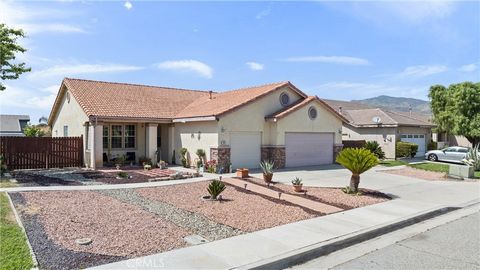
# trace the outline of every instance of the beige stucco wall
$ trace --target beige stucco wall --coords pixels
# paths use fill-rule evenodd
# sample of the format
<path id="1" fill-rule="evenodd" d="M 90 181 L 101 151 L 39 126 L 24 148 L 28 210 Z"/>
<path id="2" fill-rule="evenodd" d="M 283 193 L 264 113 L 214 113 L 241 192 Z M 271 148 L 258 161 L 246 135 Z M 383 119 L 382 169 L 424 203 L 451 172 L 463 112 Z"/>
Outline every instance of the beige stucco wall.
<path id="1" fill-rule="evenodd" d="M 197 149 L 201 149 L 205 150 L 207 160 L 210 160 L 210 148 L 218 146 L 219 129 L 216 121 L 203 121 L 201 122 L 175 123 L 174 128 L 174 142 L 176 158 L 176 163 L 181 165 L 180 156 L 180 150 L 182 147 L 188 149 L 190 159 L 192 164 L 195 159 L 198 158 L 196 154 Z M 169 154 L 171 157 L 173 150 Z"/>
<path id="2" fill-rule="evenodd" d="M 342 129 L 342 135 L 343 140 L 358 140 L 373 141 L 377 141 L 385 154 L 386 158 L 395 158 L 395 143 L 397 138 L 396 133 L 396 127 L 369 128 L 359 128 L 353 127 L 349 125 L 344 125 Z"/>
<path id="3" fill-rule="evenodd" d="M 70 93 L 70 102 L 67 101 L 67 95 L 65 93 L 61 99 L 59 109 L 58 109 L 52 124 L 52 137 L 63 137 L 63 130 L 64 126 L 68 126 L 68 136 L 79 136 L 83 135 L 85 138 L 85 128 L 84 123 L 89 121 L 88 117 L 78 103 L 74 97 Z"/>
<path id="4" fill-rule="evenodd" d="M 335 144 L 342 144 L 342 139 L 340 131 L 342 128 L 342 121 L 331 112 L 319 103 L 314 101 L 292 113 L 278 120 L 276 127 L 271 129 L 271 137 L 272 139 L 270 143 L 274 145 L 285 145 L 285 132 L 323 132 L 334 133 L 334 140 Z M 317 117 L 313 120 L 309 118 L 308 113 L 309 108 L 313 106 L 317 109 Z"/>
<path id="5" fill-rule="evenodd" d="M 221 131 L 223 126 L 224 132 L 219 131 L 219 143 L 225 145 L 230 145 L 230 134 L 234 132 L 262 132 L 262 145 L 272 145 L 271 124 L 265 121 L 265 116 L 272 114 L 283 108 L 279 100 L 281 93 L 285 92 L 289 94 L 291 104 L 302 97 L 288 87 L 284 87 L 247 105 L 236 110 L 221 117 L 218 122 L 218 126 Z"/>

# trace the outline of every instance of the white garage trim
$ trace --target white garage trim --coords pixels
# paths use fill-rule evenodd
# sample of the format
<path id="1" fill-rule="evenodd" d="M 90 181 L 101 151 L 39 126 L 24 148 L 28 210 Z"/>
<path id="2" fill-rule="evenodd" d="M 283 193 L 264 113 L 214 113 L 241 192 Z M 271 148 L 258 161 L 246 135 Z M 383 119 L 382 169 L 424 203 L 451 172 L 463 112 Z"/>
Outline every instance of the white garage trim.
<path id="1" fill-rule="evenodd" d="M 310 166 L 315 165 L 329 164 L 333 163 L 334 133 L 314 133 L 286 132 L 285 137 L 286 167 Z"/>
<path id="2" fill-rule="evenodd" d="M 258 168 L 260 163 L 261 155 L 261 132 L 236 132 L 230 134 L 231 159 L 232 167 L 233 169 L 242 168 Z"/>
<path id="3" fill-rule="evenodd" d="M 415 157 L 421 157 L 425 154 L 426 150 L 426 135 L 424 134 L 402 134 L 400 137 L 402 142 L 407 142 L 414 143 L 418 145 L 418 149 L 416 154 Z"/>

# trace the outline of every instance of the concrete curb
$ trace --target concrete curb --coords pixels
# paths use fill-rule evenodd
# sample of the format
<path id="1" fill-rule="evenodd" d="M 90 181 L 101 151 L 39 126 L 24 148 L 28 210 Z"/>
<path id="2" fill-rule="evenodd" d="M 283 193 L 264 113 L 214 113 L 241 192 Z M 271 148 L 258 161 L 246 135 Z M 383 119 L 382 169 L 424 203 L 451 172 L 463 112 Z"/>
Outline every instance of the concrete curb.
<path id="1" fill-rule="evenodd" d="M 10 206 L 15 217 L 17 224 L 19 225 L 23 232 L 25 236 L 26 241 L 29 248 L 33 263 L 33 268 L 31 269 L 38 269 L 38 262 L 36 258 L 35 254 L 31 245 L 27 234 L 20 217 L 18 214 L 16 209 L 10 196 L 8 192 L 5 192 L 6 195 L 9 201 Z"/>
<path id="2" fill-rule="evenodd" d="M 283 269 L 300 264 L 336 251 L 377 237 L 382 235 L 432 218 L 456 210 L 461 209 L 461 207 L 440 207 L 438 208 L 419 213 L 411 216 L 391 223 L 380 225 L 356 232 L 335 238 L 288 252 L 284 254 L 234 268 L 232 269 Z"/>

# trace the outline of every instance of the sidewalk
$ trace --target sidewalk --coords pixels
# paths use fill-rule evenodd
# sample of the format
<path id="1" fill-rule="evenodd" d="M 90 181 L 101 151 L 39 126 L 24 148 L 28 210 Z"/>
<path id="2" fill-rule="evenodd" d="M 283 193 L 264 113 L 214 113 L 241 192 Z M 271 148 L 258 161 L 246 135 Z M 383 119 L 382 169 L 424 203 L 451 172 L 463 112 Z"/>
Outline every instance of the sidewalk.
<path id="1" fill-rule="evenodd" d="M 223 269 L 256 267 L 259 261 L 283 256 L 301 249 L 333 239 L 354 234 L 370 228 L 389 224 L 417 214 L 435 210 L 440 207 L 435 204 L 425 203 L 403 200 L 393 200 L 388 202 L 355 209 L 312 219 L 284 225 L 256 232 L 225 239 L 200 245 L 174 250 L 167 252 L 95 267 L 91 269 L 153 269 L 157 268 L 176 269 Z"/>

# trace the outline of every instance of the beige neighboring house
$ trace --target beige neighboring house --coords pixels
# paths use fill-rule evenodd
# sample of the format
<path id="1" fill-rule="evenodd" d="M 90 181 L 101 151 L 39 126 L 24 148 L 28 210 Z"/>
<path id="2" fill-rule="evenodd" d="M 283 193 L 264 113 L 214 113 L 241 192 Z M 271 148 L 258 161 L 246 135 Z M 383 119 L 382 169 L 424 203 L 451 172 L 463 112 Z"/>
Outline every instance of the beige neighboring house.
<path id="1" fill-rule="evenodd" d="M 325 164 L 333 163 L 334 157 L 342 148 L 342 124 L 346 119 L 317 97 L 308 96 L 288 81 L 222 92 L 203 91 L 65 78 L 61 85 L 49 118 L 49 124 L 52 128 L 52 136 L 84 136 L 86 166 L 95 168 L 102 167 L 105 161 L 124 154 L 132 162 L 138 162 L 139 157 L 149 157 L 156 161 L 160 160 L 180 162 L 180 149 L 186 147 L 191 165 L 195 164 L 197 149 L 204 149 L 208 160 L 216 160 L 220 166 L 226 168 L 231 165 L 233 169 L 242 167 L 257 168 L 261 160 L 274 160 L 277 167 L 289 167 Z"/>
<path id="2" fill-rule="evenodd" d="M 324 99 L 324 101 L 348 120 L 343 126 L 342 137 L 343 140 L 354 140 L 377 141 L 385 153 L 386 158 L 395 158 L 395 147 L 396 141 L 402 141 L 415 143 L 419 146 L 416 157 L 422 157 L 427 150 L 427 147 L 432 138 L 432 129 L 435 125 L 430 122 L 427 116 L 412 113 L 394 112 L 379 108 L 375 108 L 362 104 L 344 101 L 332 100 L 328 100 Z"/>

